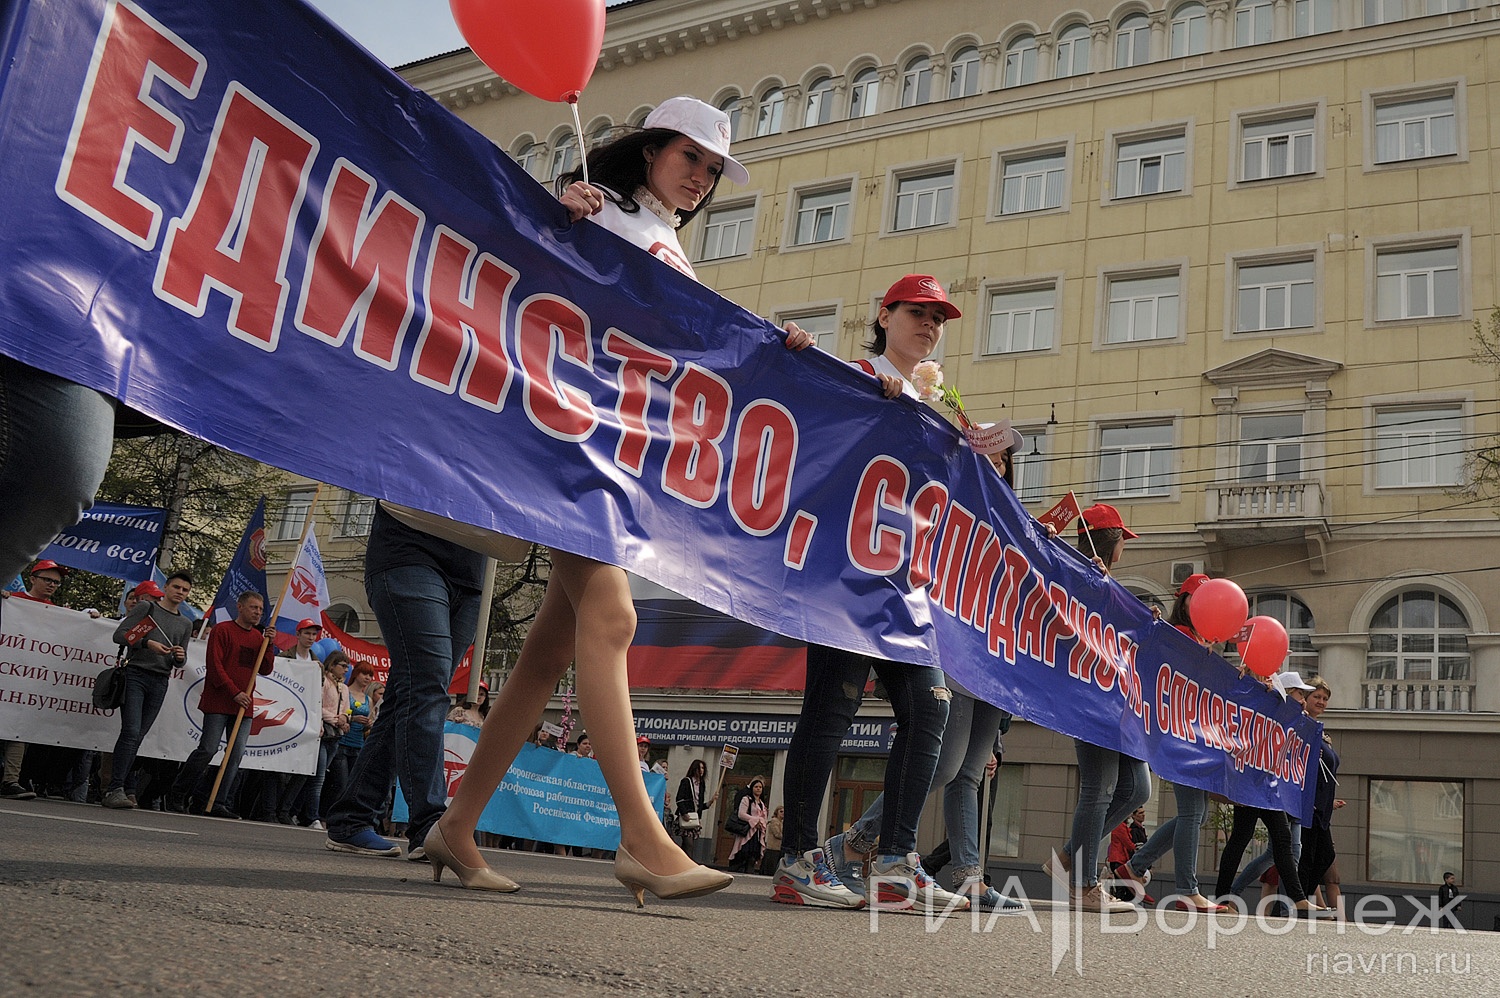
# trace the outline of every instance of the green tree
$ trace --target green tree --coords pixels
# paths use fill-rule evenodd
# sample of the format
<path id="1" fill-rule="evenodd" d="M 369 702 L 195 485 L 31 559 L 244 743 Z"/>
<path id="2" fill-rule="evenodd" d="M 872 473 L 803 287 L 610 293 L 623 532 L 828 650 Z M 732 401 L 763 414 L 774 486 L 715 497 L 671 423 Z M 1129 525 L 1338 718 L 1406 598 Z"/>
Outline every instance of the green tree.
<path id="1" fill-rule="evenodd" d="M 513 665 L 541 603 L 551 567 L 548 549 L 541 545 L 531 544 L 526 559 L 514 564 L 498 565 L 490 614 L 486 661 L 482 672 L 502 671 Z"/>
<path id="2" fill-rule="evenodd" d="M 1473 493 L 1492 496 L 1500 496 L 1500 440 L 1494 437 L 1479 442 L 1469 461 L 1467 488 Z M 1487 366 L 1500 374 L 1500 306 L 1490 312 L 1487 320 L 1474 320 L 1476 346 L 1475 362 Z"/>

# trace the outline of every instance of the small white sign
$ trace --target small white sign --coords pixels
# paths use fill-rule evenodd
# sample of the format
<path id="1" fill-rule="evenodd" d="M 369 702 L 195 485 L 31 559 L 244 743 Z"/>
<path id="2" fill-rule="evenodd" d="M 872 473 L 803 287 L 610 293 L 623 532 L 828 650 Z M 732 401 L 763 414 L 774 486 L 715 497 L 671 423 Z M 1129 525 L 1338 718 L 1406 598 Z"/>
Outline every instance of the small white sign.
<path id="1" fill-rule="evenodd" d="M 726 770 L 732 770 L 735 766 L 737 760 L 738 750 L 736 746 L 726 744 L 722 750 L 719 762 L 719 768 Z"/>

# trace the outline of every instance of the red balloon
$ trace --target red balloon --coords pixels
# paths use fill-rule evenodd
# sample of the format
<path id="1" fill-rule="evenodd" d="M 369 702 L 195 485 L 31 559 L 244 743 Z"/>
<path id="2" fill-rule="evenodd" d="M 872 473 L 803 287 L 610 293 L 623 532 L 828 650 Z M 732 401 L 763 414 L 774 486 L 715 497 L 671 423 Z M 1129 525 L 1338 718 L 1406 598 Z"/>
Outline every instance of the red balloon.
<path id="1" fill-rule="evenodd" d="M 557 102 L 574 102 L 588 83 L 601 52 L 605 23 L 605 0 L 450 0 L 450 9 L 463 36 L 477 56 L 506 81 L 542 99 Z"/>
<path id="2" fill-rule="evenodd" d="M 1247 621 L 1252 627 L 1251 636 L 1237 645 L 1241 661 L 1256 675 L 1264 678 L 1275 674 L 1284 662 L 1289 650 L 1289 637 L 1283 625 L 1274 618 L 1267 616 L 1256 616 Z"/>
<path id="3" fill-rule="evenodd" d="M 1228 640 L 1242 628 L 1248 615 L 1248 601 L 1242 589 L 1229 579 L 1217 578 L 1203 583 L 1190 597 L 1188 612 L 1194 628 L 1203 639 L 1209 642 L 1218 642 Z"/>

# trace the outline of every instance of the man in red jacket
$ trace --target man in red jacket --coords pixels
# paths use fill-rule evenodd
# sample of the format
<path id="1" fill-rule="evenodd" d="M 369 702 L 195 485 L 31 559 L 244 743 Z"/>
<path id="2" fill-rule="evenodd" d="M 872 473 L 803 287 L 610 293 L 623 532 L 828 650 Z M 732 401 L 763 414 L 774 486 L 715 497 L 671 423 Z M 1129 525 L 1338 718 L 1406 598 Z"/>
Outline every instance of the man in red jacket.
<path id="1" fill-rule="evenodd" d="M 258 664 L 258 674 L 271 674 L 275 663 L 275 627 L 258 628 L 266 605 L 260 593 L 246 592 L 238 597 L 236 618 L 216 625 L 210 633 L 206 654 L 207 669 L 199 704 L 204 720 L 200 742 L 184 763 L 166 800 L 167 810 L 185 814 L 190 798 L 240 711 L 252 714 L 252 697 L 247 691 Z M 241 723 L 233 745 L 229 747 L 220 792 L 225 794 L 232 784 L 249 737 L 251 725 L 249 716 Z M 236 819 L 240 816 L 216 800 L 210 816 Z"/>

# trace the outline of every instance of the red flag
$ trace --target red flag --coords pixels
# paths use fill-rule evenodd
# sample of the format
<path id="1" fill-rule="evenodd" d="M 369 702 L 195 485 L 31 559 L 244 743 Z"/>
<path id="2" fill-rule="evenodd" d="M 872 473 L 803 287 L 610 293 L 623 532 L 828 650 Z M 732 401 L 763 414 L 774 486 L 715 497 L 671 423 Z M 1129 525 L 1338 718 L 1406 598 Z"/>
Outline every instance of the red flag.
<path id="1" fill-rule="evenodd" d="M 1050 525 L 1060 536 L 1070 523 L 1081 515 L 1081 508 L 1073 491 L 1069 491 L 1066 496 L 1053 507 L 1038 517 L 1038 521 L 1045 525 Z"/>
<path id="2" fill-rule="evenodd" d="M 1253 622 L 1247 622 L 1243 627 L 1227 640 L 1231 643 L 1238 644 L 1249 641 L 1254 628 Z"/>
<path id="3" fill-rule="evenodd" d="M 156 627 L 154 620 L 149 615 L 127 631 L 124 636 L 124 643 L 133 646 L 147 637 Z"/>

